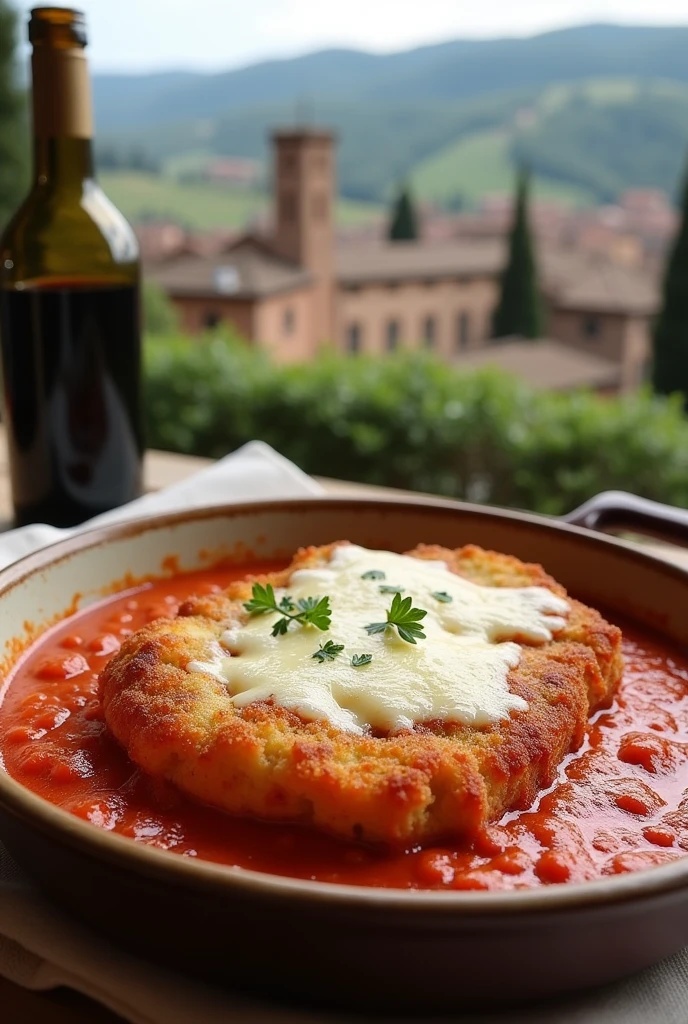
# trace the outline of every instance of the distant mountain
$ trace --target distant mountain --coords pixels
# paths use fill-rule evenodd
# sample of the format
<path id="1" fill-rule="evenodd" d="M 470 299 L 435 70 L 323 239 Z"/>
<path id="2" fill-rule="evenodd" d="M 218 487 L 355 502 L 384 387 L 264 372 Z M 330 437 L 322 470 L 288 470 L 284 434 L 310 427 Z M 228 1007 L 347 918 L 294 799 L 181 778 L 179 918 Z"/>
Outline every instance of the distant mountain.
<path id="1" fill-rule="evenodd" d="M 152 74 L 95 74 L 93 80 L 94 103 L 99 130 L 108 131 L 119 128 L 127 128 L 171 119 L 178 116 L 170 104 L 178 91 L 184 92 L 186 87 L 192 88 L 199 78 L 198 74 L 183 72 L 165 72 Z"/>
<path id="2" fill-rule="evenodd" d="M 514 164 L 527 162 L 552 193 L 581 200 L 608 201 L 628 186 L 655 186 L 674 192 L 688 144 L 688 28 L 646 28 L 593 25 L 519 39 L 450 42 L 382 56 L 351 50 L 327 50 L 288 60 L 274 60 L 219 74 L 176 72 L 147 75 L 95 75 L 94 87 L 99 137 L 104 144 L 123 148 L 139 146 L 162 162 L 191 156 L 240 155 L 265 158 L 267 133 L 273 126 L 301 121 L 331 125 L 339 134 L 339 178 L 341 191 L 351 198 L 380 201 L 401 178 L 414 178 L 423 197 L 455 205 L 473 201 L 491 181 L 508 188 Z M 498 160 L 499 167 L 480 166 L 480 160 Z"/>
<path id="3" fill-rule="evenodd" d="M 326 50 L 291 59 L 267 61 L 223 73 L 210 74 L 173 72 L 144 75 L 95 75 L 94 90 L 99 129 L 106 131 L 187 119 L 214 117 L 233 108 L 267 104 L 294 104 L 305 100 L 317 106 L 324 101 L 392 103 L 464 99 L 511 90 L 538 89 L 557 81 L 576 81 L 594 77 L 620 77 L 665 78 L 688 82 L 688 28 L 667 28 L 594 25 L 552 32 L 526 39 L 459 40 L 382 56 L 353 50 Z"/>

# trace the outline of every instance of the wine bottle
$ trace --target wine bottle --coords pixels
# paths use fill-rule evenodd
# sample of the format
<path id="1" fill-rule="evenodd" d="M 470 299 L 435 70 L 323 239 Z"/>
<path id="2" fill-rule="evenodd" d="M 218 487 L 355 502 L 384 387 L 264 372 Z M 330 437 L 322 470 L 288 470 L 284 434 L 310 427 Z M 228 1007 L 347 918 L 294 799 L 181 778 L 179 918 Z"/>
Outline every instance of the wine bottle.
<path id="1" fill-rule="evenodd" d="M 84 15 L 77 11 L 50 7 L 31 11 L 28 36 L 32 44 L 32 89 L 34 168 L 31 190 L 0 238 L 0 345 L 3 375 L 4 413 L 16 524 L 38 522 L 68 527 L 135 498 L 140 493 L 142 446 L 140 398 L 140 270 L 138 245 L 133 230 L 95 182 L 92 151 L 93 125 Z"/>

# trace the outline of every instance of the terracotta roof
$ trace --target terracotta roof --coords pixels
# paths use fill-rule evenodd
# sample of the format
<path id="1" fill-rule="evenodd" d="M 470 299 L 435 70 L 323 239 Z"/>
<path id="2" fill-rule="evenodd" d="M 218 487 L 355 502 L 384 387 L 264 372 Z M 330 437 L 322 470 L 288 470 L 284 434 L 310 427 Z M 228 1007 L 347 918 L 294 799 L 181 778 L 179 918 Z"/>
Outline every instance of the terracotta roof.
<path id="1" fill-rule="evenodd" d="M 457 368 L 473 371 L 490 365 L 515 376 L 535 389 L 566 391 L 581 387 L 600 389 L 615 389 L 620 385 L 621 366 L 609 361 L 550 340 L 533 341 L 519 340 L 505 340 L 456 357 L 454 361 Z"/>
<path id="2" fill-rule="evenodd" d="M 503 239 L 466 239 L 449 243 L 425 244 L 421 242 L 342 244 L 337 248 L 337 269 L 340 283 L 346 287 L 397 281 L 424 281 L 499 274 L 506 256 Z M 656 310 L 659 302 L 657 284 L 650 273 L 614 262 L 604 257 L 579 251 L 542 247 L 540 254 L 540 267 L 543 289 L 559 308 L 601 313 L 634 313 L 640 315 L 650 315 Z"/>
<path id="3" fill-rule="evenodd" d="M 495 275 L 502 267 L 504 247 L 501 241 L 490 239 L 431 244 L 412 242 L 344 244 L 337 248 L 336 257 L 338 278 L 341 284 L 351 286 L 391 281 L 434 280 L 463 276 Z"/>
<path id="4" fill-rule="evenodd" d="M 654 275 L 640 269 L 615 262 L 603 256 L 579 251 L 555 250 L 544 250 L 542 264 L 544 284 L 550 298 L 554 299 L 559 308 L 590 312 L 650 315 L 657 310 L 659 303 L 659 289 Z"/>
<path id="5" fill-rule="evenodd" d="M 149 276 L 171 295 L 192 297 L 221 296 L 240 299 L 258 299 L 282 292 L 291 291 L 309 285 L 312 280 L 310 273 L 303 268 L 269 251 L 267 247 L 247 238 L 213 256 L 184 255 L 148 270 Z"/>
<path id="6" fill-rule="evenodd" d="M 494 277 L 500 272 L 504 258 L 504 241 L 500 239 L 466 239 L 447 243 L 424 244 L 420 242 L 385 243 L 359 242 L 338 245 L 336 254 L 339 285 L 350 288 L 364 285 L 431 281 L 476 277 Z M 203 254 L 181 253 L 159 266 L 150 266 L 150 275 L 172 295 L 201 296 L 224 294 L 242 298 L 260 298 L 306 286 L 312 281 L 311 273 L 273 252 L 269 238 L 248 234 L 212 253 Z M 544 292 L 557 308 L 596 313 L 619 313 L 649 316 L 658 308 L 658 284 L 649 272 L 613 262 L 605 257 L 579 251 L 541 247 L 540 268 Z"/>

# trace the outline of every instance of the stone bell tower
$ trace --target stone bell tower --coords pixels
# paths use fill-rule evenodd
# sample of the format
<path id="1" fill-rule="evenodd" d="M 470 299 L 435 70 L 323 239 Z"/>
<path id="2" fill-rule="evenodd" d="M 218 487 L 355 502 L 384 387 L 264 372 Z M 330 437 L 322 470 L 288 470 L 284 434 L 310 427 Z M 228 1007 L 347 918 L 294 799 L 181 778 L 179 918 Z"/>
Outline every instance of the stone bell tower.
<path id="1" fill-rule="evenodd" d="M 310 271 L 314 280 L 314 299 L 313 324 L 315 340 L 318 344 L 333 339 L 334 278 L 334 245 L 335 143 L 334 136 L 326 131 L 307 128 L 293 128 L 273 133 L 275 224 L 274 246 L 279 253 Z"/>

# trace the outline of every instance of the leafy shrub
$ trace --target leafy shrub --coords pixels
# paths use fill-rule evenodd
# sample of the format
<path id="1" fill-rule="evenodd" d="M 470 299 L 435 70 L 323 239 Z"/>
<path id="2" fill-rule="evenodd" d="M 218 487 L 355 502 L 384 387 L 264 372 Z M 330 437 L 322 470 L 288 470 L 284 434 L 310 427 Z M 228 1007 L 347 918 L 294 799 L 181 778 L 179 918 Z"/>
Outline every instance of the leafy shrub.
<path id="1" fill-rule="evenodd" d="M 148 432 L 150 446 L 218 458 L 254 437 L 266 441 L 309 473 L 428 492 L 555 514 L 567 511 L 602 489 L 618 488 L 688 507 L 688 425 L 678 400 L 656 398 L 645 392 L 615 400 L 583 392 L 569 394 L 535 393 L 508 376 L 490 369 L 467 375 L 423 353 L 403 353 L 382 358 L 351 358 L 325 353 L 307 365 L 279 366 L 245 344 L 224 335 L 197 340 L 174 338 L 149 340 L 146 350 Z"/>
<path id="2" fill-rule="evenodd" d="M 178 317 L 175 308 L 164 291 L 155 281 L 149 279 L 143 281 L 142 298 L 144 328 L 147 334 L 157 335 L 170 334 L 178 329 Z"/>

